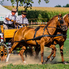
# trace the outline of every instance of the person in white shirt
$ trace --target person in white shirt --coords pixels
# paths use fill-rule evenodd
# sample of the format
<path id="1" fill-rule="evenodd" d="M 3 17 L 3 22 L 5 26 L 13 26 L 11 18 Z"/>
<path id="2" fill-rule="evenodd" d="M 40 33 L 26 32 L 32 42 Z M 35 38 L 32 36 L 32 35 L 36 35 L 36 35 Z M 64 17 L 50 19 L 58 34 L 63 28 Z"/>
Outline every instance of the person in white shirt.
<path id="1" fill-rule="evenodd" d="M 28 23 L 28 19 L 26 17 L 27 14 L 26 11 L 21 11 L 21 14 L 23 14 L 16 17 L 16 22 L 20 24 L 25 24 L 26 26 L 30 23 Z"/>
<path id="2" fill-rule="evenodd" d="M 14 23 L 12 22 L 16 21 L 16 15 L 15 15 L 17 11 L 17 10 L 13 8 L 11 12 L 12 13 L 10 13 L 5 16 L 4 23 L 3 25 L 4 29 L 9 29 L 14 28 Z"/>

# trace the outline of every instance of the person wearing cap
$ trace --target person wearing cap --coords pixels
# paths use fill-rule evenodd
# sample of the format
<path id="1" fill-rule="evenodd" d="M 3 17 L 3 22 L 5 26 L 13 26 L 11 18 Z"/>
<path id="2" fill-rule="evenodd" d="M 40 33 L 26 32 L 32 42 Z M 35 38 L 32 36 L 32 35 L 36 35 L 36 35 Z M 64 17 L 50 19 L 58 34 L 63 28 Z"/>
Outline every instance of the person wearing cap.
<path id="1" fill-rule="evenodd" d="M 13 22 L 17 21 L 16 20 L 16 14 L 15 16 L 16 12 L 16 9 L 13 8 L 11 12 L 5 16 L 4 23 L 3 25 L 4 29 L 9 29 L 14 28 L 14 26 Z"/>
<path id="2" fill-rule="evenodd" d="M 27 26 L 29 23 L 28 24 L 28 19 L 26 17 L 27 14 L 26 11 L 21 11 L 21 13 L 22 15 L 17 16 L 16 21 L 17 23 L 25 25 L 24 24 Z"/>

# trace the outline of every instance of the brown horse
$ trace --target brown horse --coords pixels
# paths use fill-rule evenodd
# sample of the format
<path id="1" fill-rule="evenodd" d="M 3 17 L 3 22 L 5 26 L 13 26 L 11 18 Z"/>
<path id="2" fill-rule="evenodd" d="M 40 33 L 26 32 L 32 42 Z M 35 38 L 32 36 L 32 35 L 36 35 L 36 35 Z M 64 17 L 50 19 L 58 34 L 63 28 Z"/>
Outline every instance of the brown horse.
<path id="1" fill-rule="evenodd" d="M 63 49 L 64 43 L 66 39 L 66 35 L 67 31 L 63 31 L 57 30 L 56 35 L 61 34 L 63 35 L 61 36 L 54 37 L 54 40 L 52 45 L 55 46 L 57 44 L 59 44 L 60 50 L 62 61 L 65 65 L 66 63 L 63 56 Z M 67 28 L 69 25 L 69 14 L 67 14 L 63 16 L 64 21 L 65 20 Z M 47 57 L 46 62 L 49 60 L 53 53 L 54 53 L 54 58 L 53 56 L 51 60 L 53 60 L 55 58 L 56 54 L 52 48 L 52 50 L 51 54 Z"/>
<path id="2" fill-rule="evenodd" d="M 24 62 L 24 57 L 23 57 L 23 54 L 26 49 L 27 46 L 31 46 L 32 47 L 32 46 L 35 46 L 35 47 L 40 47 L 40 50 L 41 50 L 41 61 L 43 63 L 43 52 L 44 52 L 44 46 L 47 45 L 51 48 L 54 49 L 54 53 L 56 49 L 55 46 L 50 46 L 50 44 L 52 43 L 53 39 L 52 39 L 52 35 L 55 33 L 56 29 L 58 27 L 58 28 L 61 28 L 63 30 L 63 28 L 65 27 L 66 24 L 62 17 L 62 19 L 60 15 L 55 16 L 48 22 L 47 26 L 46 26 L 45 27 L 43 26 L 43 27 L 40 26 L 37 29 L 34 29 L 35 28 L 23 27 L 23 28 L 21 28 L 15 33 L 15 35 L 14 35 L 14 43 L 13 43 L 13 46 L 11 47 L 10 51 L 8 52 L 11 53 L 13 49 L 15 48 L 19 43 L 22 43 L 23 46 L 22 46 L 22 50 L 20 51 L 20 54 L 23 61 Z M 9 56 L 7 57 L 7 61 L 8 61 Z M 49 35 L 51 35 L 49 36 Z M 37 32 L 36 32 L 37 31 Z M 51 36 L 51 37 L 50 36 Z M 49 44 L 49 45 L 48 44 Z"/>

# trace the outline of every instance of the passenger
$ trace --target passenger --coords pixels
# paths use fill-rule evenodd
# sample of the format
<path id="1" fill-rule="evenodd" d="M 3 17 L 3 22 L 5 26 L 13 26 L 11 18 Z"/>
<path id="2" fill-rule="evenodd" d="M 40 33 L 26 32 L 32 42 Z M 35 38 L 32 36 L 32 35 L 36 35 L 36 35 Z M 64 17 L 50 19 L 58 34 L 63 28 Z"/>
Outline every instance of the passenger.
<path id="1" fill-rule="evenodd" d="M 21 15 L 17 16 L 16 21 L 18 23 L 23 25 L 23 27 L 29 25 L 28 20 L 26 17 L 27 14 L 26 11 L 21 11 Z"/>
<path id="2" fill-rule="evenodd" d="M 15 28 L 14 23 L 16 20 L 16 15 L 15 15 L 17 11 L 17 10 L 13 8 L 11 12 L 12 13 L 10 13 L 5 16 L 4 23 L 3 25 L 4 29 L 10 29 Z"/>

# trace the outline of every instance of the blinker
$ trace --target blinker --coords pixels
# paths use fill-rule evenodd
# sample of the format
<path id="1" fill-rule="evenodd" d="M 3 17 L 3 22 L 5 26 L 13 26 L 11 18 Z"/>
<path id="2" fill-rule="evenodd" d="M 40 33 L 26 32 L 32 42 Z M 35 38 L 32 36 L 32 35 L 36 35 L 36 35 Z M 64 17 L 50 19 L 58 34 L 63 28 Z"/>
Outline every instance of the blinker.
<path id="1" fill-rule="evenodd" d="M 60 20 L 60 24 L 63 24 L 63 20 Z"/>

